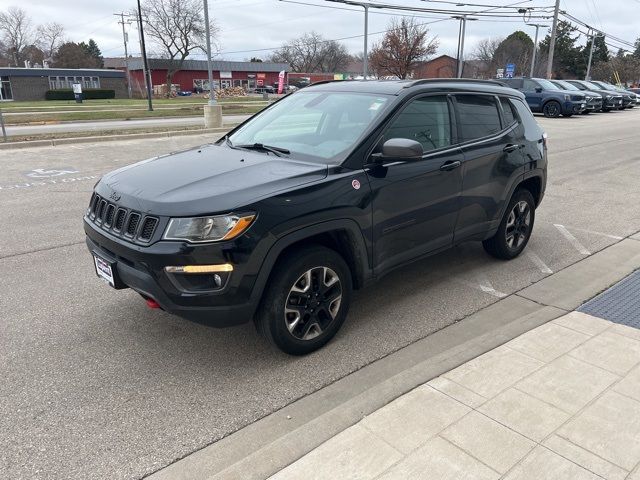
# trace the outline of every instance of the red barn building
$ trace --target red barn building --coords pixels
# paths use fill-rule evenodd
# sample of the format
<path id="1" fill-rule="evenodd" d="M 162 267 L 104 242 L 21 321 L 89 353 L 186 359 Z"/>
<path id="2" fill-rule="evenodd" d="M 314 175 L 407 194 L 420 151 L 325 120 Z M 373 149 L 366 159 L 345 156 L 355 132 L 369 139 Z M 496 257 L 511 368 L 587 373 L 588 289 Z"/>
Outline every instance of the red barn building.
<path id="1" fill-rule="evenodd" d="M 254 62 L 212 61 L 213 79 L 214 83 L 218 88 L 241 87 L 250 90 L 263 85 L 275 85 L 278 81 L 279 71 L 285 71 L 285 85 L 287 80 L 286 75 L 290 68 L 288 64 L 284 63 Z M 173 74 L 172 83 L 181 91 L 193 91 L 197 89 L 209 90 L 208 81 L 207 62 L 198 60 L 185 60 L 180 70 Z M 149 59 L 149 67 L 151 72 L 152 86 L 166 85 L 168 61 L 164 59 Z M 133 90 L 139 92 L 144 91 L 143 63 L 141 59 L 129 59 L 129 65 Z"/>

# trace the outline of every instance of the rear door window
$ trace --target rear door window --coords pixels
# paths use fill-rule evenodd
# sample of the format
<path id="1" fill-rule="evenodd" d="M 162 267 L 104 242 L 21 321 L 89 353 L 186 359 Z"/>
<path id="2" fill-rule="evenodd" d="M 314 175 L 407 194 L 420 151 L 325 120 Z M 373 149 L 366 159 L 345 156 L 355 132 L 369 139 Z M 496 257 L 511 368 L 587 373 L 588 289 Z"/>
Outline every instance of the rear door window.
<path id="1" fill-rule="evenodd" d="M 456 95 L 456 107 L 458 112 L 460 140 L 463 142 L 491 135 L 500 131 L 501 127 L 500 117 L 497 104 L 493 96 L 471 95 Z"/>
<path id="2" fill-rule="evenodd" d="M 507 98 L 501 96 L 500 100 L 502 107 L 503 113 L 503 117 L 505 121 L 504 127 L 506 128 L 516 122 L 516 115 L 514 111 L 514 108 Z"/>

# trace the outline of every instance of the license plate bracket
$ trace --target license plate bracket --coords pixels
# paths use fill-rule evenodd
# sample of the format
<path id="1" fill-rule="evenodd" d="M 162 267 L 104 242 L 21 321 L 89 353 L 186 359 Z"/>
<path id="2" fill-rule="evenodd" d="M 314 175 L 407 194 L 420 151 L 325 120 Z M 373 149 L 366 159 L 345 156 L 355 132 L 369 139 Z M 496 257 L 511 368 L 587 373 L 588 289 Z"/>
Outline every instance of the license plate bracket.
<path id="1" fill-rule="evenodd" d="M 118 289 L 123 288 L 117 274 L 116 262 L 110 261 L 95 253 L 93 253 L 95 270 L 98 277 L 99 278 L 112 287 Z"/>

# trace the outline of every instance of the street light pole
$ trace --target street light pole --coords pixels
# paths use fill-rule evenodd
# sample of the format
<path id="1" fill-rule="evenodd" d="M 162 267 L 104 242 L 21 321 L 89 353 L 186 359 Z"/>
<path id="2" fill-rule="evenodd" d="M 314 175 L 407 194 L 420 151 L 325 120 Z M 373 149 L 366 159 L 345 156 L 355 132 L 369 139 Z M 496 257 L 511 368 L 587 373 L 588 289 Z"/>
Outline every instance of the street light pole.
<path id="1" fill-rule="evenodd" d="M 458 43 L 457 73 L 457 78 L 462 78 L 464 63 L 463 56 L 464 58 L 464 45 L 466 30 L 466 21 L 474 21 L 478 19 L 474 18 L 470 18 L 466 15 L 452 17 L 452 18 L 460 20 L 461 24 L 460 27 Z"/>
<path id="2" fill-rule="evenodd" d="M 363 64 L 363 79 L 366 81 L 368 73 L 368 10 L 369 6 L 367 4 L 363 5 L 365 14 L 364 17 L 364 43 Z"/>
<path id="3" fill-rule="evenodd" d="M 140 0 L 137 0 L 139 29 L 141 44 L 141 54 L 143 58 L 143 62 L 145 73 L 146 87 L 147 91 L 148 103 L 148 111 L 153 111 L 152 98 L 151 83 L 151 79 L 146 52 L 146 49 L 144 37 L 143 24 L 141 8 Z"/>
<path id="4" fill-rule="evenodd" d="M 205 30 L 206 38 L 207 60 L 207 64 L 209 87 L 209 105 L 215 105 L 217 102 L 215 96 L 215 90 L 213 84 L 212 66 L 211 57 L 211 49 L 210 28 L 209 17 L 208 0 L 204 0 L 204 12 Z"/>
<path id="5" fill-rule="evenodd" d="M 551 36 L 550 40 L 548 61 L 546 74 L 546 78 L 550 79 L 552 75 L 554 53 L 557 31 L 558 19 L 560 3 L 560 0 L 556 0 L 555 5 Z"/>
<path id="6" fill-rule="evenodd" d="M 538 44 L 539 32 L 539 28 L 542 27 L 546 27 L 547 25 L 536 24 L 532 24 L 529 26 L 534 26 L 536 29 L 534 45 L 531 65 L 530 70 L 530 77 L 534 77 L 534 72 L 537 53 Z"/>

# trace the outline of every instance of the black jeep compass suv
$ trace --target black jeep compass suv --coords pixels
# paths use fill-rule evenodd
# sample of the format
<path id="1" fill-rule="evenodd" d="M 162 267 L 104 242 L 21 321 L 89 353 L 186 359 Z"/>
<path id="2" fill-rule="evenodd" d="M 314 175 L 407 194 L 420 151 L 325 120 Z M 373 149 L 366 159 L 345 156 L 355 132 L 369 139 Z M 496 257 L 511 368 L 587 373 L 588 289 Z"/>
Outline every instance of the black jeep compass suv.
<path id="1" fill-rule="evenodd" d="M 536 210 L 545 192 L 547 163 L 546 137 L 535 121 L 521 93 L 491 81 L 453 80 L 421 80 L 413 81 L 343 81 L 319 83 L 287 96 L 238 126 L 217 143 L 140 162 L 109 173 L 97 183 L 83 222 L 97 274 L 116 289 L 131 288 L 143 295 L 149 305 L 200 323 L 226 327 L 253 320 L 259 331 L 286 353 L 301 354 L 317 349 L 332 338 L 346 318 L 353 289 L 359 289 L 397 267 L 468 240 L 482 241 L 489 254 L 502 259 L 513 259 L 525 248 L 532 232 Z"/>

